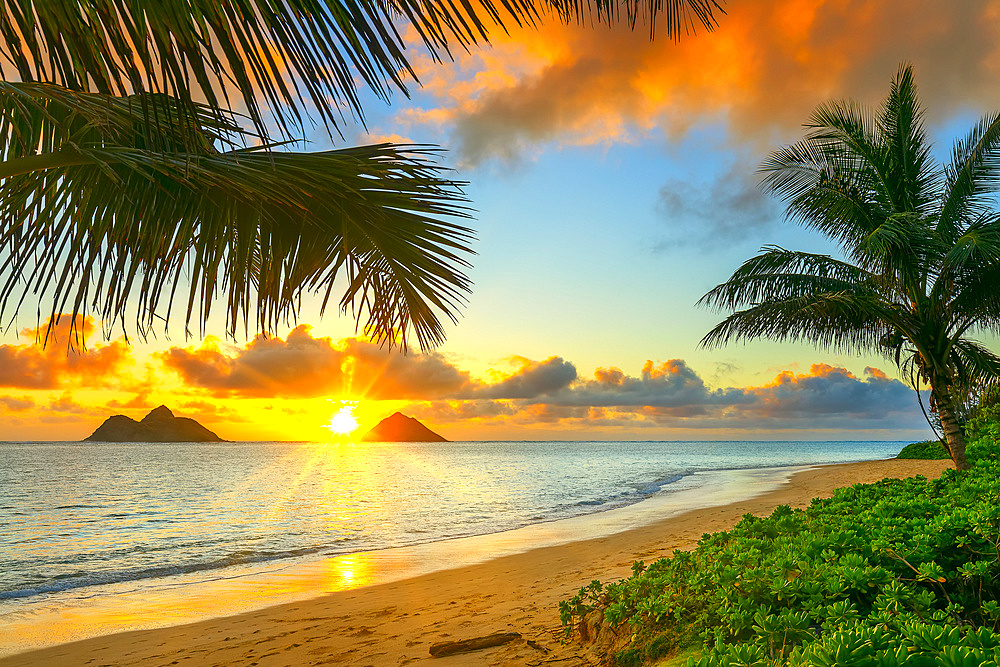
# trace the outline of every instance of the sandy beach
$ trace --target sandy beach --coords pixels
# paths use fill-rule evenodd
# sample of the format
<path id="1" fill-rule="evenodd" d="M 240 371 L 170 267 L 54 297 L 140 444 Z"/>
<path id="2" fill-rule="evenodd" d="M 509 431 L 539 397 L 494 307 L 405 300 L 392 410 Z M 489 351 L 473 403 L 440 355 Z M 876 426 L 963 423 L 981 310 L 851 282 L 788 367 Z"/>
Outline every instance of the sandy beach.
<path id="1" fill-rule="evenodd" d="M 780 504 L 804 508 L 812 498 L 827 496 L 837 487 L 876 481 L 885 477 L 938 476 L 951 462 L 890 460 L 814 467 L 794 474 L 787 484 L 749 500 L 688 512 L 606 537 L 534 549 L 468 566 L 435 572 L 398 581 L 349 590 L 241 614 L 168 627 L 100 636 L 0 658 L 0 667 L 19 665 L 275 665 L 358 665 L 389 666 L 431 661 L 434 665 L 587 665 L 592 659 L 580 645 L 563 643 L 556 604 L 595 578 L 606 582 L 628 576 L 633 560 L 649 562 L 676 550 L 692 548 L 703 533 L 727 529 L 746 513 L 764 515 Z M 432 658 L 428 650 L 434 643 L 475 638 L 499 632 L 517 632 L 522 638 L 504 645 L 452 657 Z"/>

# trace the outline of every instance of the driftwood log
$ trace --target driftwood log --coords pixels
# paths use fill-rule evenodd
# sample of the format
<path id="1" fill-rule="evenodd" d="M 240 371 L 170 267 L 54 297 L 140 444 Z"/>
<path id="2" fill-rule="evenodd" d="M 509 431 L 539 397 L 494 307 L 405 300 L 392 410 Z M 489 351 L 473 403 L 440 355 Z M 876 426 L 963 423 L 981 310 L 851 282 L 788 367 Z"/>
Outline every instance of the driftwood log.
<path id="1" fill-rule="evenodd" d="M 451 641 L 436 643 L 430 646 L 429 650 L 431 657 L 437 658 L 484 649 L 505 644 L 520 638 L 521 634 L 512 632 L 496 633 L 490 635 L 459 641 Z"/>

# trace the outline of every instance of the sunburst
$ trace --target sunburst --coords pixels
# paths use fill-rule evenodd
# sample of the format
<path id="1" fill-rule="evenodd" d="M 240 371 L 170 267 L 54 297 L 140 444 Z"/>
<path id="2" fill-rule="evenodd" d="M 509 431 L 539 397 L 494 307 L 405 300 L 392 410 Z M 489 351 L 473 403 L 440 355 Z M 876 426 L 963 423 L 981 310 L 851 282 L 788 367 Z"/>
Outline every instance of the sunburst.
<path id="1" fill-rule="evenodd" d="M 353 431 L 358 428 L 358 423 L 353 413 L 359 403 L 356 401 L 340 401 L 341 405 L 340 409 L 334 414 L 326 426 L 333 434 L 341 436 L 347 436 Z"/>

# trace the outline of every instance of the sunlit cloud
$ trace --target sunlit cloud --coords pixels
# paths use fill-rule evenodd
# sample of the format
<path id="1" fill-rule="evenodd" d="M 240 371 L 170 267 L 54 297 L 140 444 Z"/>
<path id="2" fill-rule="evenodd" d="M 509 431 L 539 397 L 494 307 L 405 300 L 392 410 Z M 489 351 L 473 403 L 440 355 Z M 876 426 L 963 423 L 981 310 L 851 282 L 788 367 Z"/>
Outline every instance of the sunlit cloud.
<path id="1" fill-rule="evenodd" d="M 677 44 L 665 39 L 647 40 L 643 29 L 548 23 L 539 30 L 512 29 L 508 37 L 497 32 L 492 47 L 460 55 L 455 62 L 443 65 L 416 58 L 417 73 L 432 104 L 404 109 L 394 120 L 405 126 L 427 125 L 447 132 L 465 164 L 477 164 L 493 158 L 516 159 L 551 142 L 567 145 L 593 145 L 645 139 L 653 127 L 674 139 L 707 122 L 724 122 L 735 141 L 766 147 L 788 139 L 818 102 L 834 97 L 854 97 L 870 103 L 881 98 L 892 75 L 903 60 L 914 63 L 926 102 L 937 119 L 968 109 L 990 109 L 1000 105 L 1000 92 L 994 84 L 1000 67 L 1000 10 L 997 2 L 916 0 L 905 5 L 867 0 L 799 0 L 784 3 L 752 0 L 729 4 L 716 32 L 683 39 Z"/>
<path id="2" fill-rule="evenodd" d="M 581 376 L 574 364 L 556 354 L 540 361 L 513 355 L 478 379 L 438 353 L 404 353 L 357 338 L 335 339 L 313 336 L 307 324 L 294 329 L 285 339 L 258 337 L 241 347 L 225 346 L 211 339 L 199 347 L 175 347 L 157 355 L 162 363 L 182 376 L 186 388 L 220 397 L 261 397 L 295 399 L 325 396 L 340 400 L 407 401 L 415 414 L 436 424 L 523 425 L 539 424 L 560 425 L 579 431 L 599 426 L 634 429 L 695 428 L 771 428 L 836 427 L 846 430 L 903 424 L 915 429 L 922 418 L 913 393 L 903 383 L 872 367 L 859 376 L 842 367 L 816 363 L 806 373 L 783 369 L 766 385 L 746 387 L 712 387 L 682 359 L 649 360 L 633 375 L 618 367 L 599 367 L 589 377 Z M 222 416 L 207 404 L 188 403 L 216 421 Z"/>
<path id="3" fill-rule="evenodd" d="M 85 387 L 118 386 L 122 382 L 122 369 L 132 361 L 131 348 L 121 340 L 103 344 L 80 345 L 92 338 L 96 327 L 93 318 L 79 318 L 77 322 L 78 335 L 71 340 L 69 316 L 65 316 L 48 332 L 49 338 L 45 340 L 46 326 L 24 329 L 19 332 L 25 343 L 0 345 L 0 386 L 34 389 L 53 389 L 66 386 Z"/>
<path id="4" fill-rule="evenodd" d="M 31 397 L 27 396 L 16 397 L 14 396 L 0 396 L 0 408 L 10 412 L 22 412 L 31 408 L 35 407 L 36 403 Z"/>
<path id="5" fill-rule="evenodd" d="M 209 339 L 198 347 L 174 347 L 155 355 L 168 369 L 178 372 L 186 385 L 210 390 L 217 395 L 300 398 L 330 395 L 359 396 L 377 400 L 441 397 L 463 393 L 471 387 L 470 374 L 458 370 L 437 353 L 407 354 L 356 337 L 335 341 L 328 337 L 313 337 L 309 325 L 299 325 L 284 338 L 259 335 L 242 347 L 224 346 L 217 340 Z"/>

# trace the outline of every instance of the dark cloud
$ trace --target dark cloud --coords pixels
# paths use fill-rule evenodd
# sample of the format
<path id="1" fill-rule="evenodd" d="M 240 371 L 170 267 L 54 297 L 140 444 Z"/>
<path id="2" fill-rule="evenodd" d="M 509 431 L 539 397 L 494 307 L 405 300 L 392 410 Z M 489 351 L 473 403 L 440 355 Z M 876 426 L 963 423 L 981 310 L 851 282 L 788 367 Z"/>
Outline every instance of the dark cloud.
<path id="1" fill-rule="evenodd" d="M 520 369 L 497 383 L 479 390 L 475 393 L 491 398 L 518 399 L 536 398 L 547 395 L 552 395 L 567 388 L 577 377 L 577 370 L 573 364 L 565 361 L 560 357 L 554 356 L 540 362 L 517 357 L 513 359 L 521 363 Z"/>
<path id="2" fill-rule="evenodd" d="M 815 363 L 808 373 L 781 372 L 773 381 L 763 386 L 710 389 L 683 359 L 657 363 L 648 360 L 638 376 L 632 377 L 617 368 L 599 368 L 592 379 L 578 380 L 569 386 L 544 396 L 491 400 L 483 398 L 430 402 L 414 406 L 418 414 L 442 422 L 474 421 L 480 424 L 561 424 L 569 428 L 608 428 L 640 431 L 652 429 L 682 429 L 752 432 L 782 430 L 874 431 L 889 429 L 925 429 L 925 424 L 911 388 L 870 366 L 860 378 L 841 367 Z"/>
<path id="3" fill-rule="evenodd" d="M 877 369 L 866 367 L 864 379 L 858 378 L 845 369 L 824 364 L 812 364 L 809 374 L 782 373 L 771 383 L 763 387 L 745 390 L 759 399 L 743 409 L 750 415 L 775 419 L 825 419 L 829 417 L 840 420 L 878 419 L 891 419 L 901 414 L 916 416 L 919 410 L 914 392 L 900 381 L 889 378 Z"/>
<path id="4" fill-rule="evenodd" d="M 756 165 L 740 164 L 708 184 L 696 184 L 678 179 L 670 180 L 660 188 L 657 209 L 667 224 L 668 228 L 663 239 L 653 247 L 657 251 L 669 248 L 696 245 L 704 249 L 761 236 L 763 231 L 783 218 L 780 207 L 774 200 L 764 196 L 757 186 L 755 179 Z"/>
<path id="5" fill-rule="evenodd" d="M 555 401 L 567 405 L 606 406 L 639 406 L 676 407 L 699 405 L 732 404 L 754 399 L 748 397 L 737 389 L 723 389 L 709 390 L 702 379 L 682 360 L 673 359 L 658 364 L 648 360 L 643 367 L 638 377 L 630 377 L 619 368 L 600 368 L 595 371 L 594 379 L 582 381 L 555 397 Z"/>

